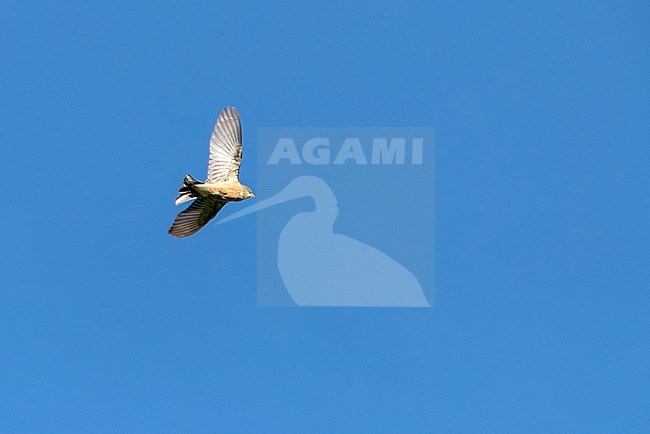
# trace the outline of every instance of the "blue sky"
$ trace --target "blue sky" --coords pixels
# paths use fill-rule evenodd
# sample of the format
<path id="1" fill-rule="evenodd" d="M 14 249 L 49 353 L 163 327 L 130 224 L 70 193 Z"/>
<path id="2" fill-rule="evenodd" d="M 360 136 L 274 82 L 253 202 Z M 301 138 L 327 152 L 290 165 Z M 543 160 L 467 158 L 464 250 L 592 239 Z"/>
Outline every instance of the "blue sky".
<path id="1" fill-rule="evenodd" d="M 0 290 L 0 431 L 126 431 L 333 432 L 337 431 L 540 432 L 640 432 L 650 430 L 648 415 L 650 376 L 648 173 L 650 165 L 649 7 L 641 2 L 357 2 L 310 5 L 299 2 L 3 2 L 0 6 L 0 137 L 3 180 Z M 177 211 L 172 202 L 185 171 L 204 176 L 210 130 L 222 106 L 237 105 L 244 120 L 245 152 L 254 153 L 257 127 L 434 127 L 436 131 L 436 301 L 433 310 L 256 308 L 256 220 L 242 219 L 226 227 L 211 226 L 188 240 L 175 240 L 165 232 Z M 245 157 L 241 174 L 253 188 L 265 180 L 255 178 L 255 159 Z"/>

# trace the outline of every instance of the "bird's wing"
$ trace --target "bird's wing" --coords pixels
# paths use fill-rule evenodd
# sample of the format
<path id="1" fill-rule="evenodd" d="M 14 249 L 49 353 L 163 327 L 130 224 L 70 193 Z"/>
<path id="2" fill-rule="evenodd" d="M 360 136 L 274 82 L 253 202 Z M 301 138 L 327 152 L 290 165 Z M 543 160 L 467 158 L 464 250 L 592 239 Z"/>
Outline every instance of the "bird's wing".
<path id="1" fill-rule="evenodd" d="M 242 131 L 241 122 L 236 108 L 232 107 L 226 107 L 220 114 L 213 131 L 210 142 L 210 153 L 207 182 L 214 183 L 230 179 L 237 179 L 242 156 Z"/>
<path id="2" fill-rule="evenodd" d="M 193 234 L 203 227 L 209 221 L 213 218 L 226 203 L 213 197 L 199 198 L 194 202 L 185 210 L 178 214 L 168 232 L 170 234 L 177 237 L 186 237 Z"/>

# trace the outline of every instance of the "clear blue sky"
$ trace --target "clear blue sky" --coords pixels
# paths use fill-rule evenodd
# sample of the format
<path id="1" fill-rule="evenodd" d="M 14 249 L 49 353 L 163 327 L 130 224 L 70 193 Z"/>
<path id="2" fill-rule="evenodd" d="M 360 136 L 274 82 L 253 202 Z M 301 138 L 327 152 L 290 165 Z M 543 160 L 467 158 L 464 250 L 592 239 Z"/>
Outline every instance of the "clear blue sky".
<path id="1" fill-rule="evenodd" d="M 0 171 L 3 181 L 0 286 L 0 431 L 152 431 L 333 432 L 337 431 L 540 432 L 640 432 L 649 430 L 649 276 L 650 10 L 645 2 L 350 2 L 316 6 L 300 2 L 64 2 L 3 1 L 0 7 Z M 181 241 L 165 233 L 176 211 L 172 203 L 183 173 L 205 174 L 209 132 L 222 106 L 236 104 L 244 118 L 245 146 L 253 153 L 256 128 L 279 126 L 430 126 L 436 128 L 436 298 L 433 310 L 256 308 L 255 219 L 243 219 Z M 253 188 L 265 180 L 255 178 L 255 160 L 245 158 L 241 173 Z"/>

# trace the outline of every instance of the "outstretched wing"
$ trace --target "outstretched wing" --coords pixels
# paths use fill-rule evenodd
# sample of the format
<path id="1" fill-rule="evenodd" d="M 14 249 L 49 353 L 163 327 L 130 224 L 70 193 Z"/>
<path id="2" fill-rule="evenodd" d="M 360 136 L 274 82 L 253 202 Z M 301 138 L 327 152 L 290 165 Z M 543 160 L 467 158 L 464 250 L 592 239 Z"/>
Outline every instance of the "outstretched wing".
<path id="1" fill-rule="evenodd" d="M 198 199 L 194 202 L 185 210 L 178 214 L 168 232 L 170 234 L 177 237 L 186 237 L 195 233 L 211 220 L 227 202 L 221 201 L 213 197 L 204 197 Z"/>
<path id="2" fill-rule="evenodd" d="M 230 179 L 237 179 L 242 156 L 242 131 L 241 122 L 236 108 L 232 107 L 226 107 L 220 114 L 213 131 L 210 142 L 210 153 L 207 182 L 214 183 Z"/>

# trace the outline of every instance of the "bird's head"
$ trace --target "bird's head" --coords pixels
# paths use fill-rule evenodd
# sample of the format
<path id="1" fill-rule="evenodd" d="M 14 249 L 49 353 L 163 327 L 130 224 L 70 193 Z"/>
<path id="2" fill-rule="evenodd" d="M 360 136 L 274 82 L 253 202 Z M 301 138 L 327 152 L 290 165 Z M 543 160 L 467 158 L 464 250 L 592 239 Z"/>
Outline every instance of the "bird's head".
<path id="1" fill-rule="evenodd" d="M 250 187 L 246 186 L 244 186 L 244 199 L 253 198 L 255 197 Z"/>

